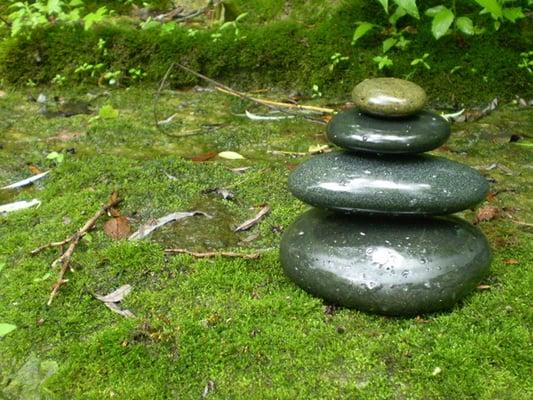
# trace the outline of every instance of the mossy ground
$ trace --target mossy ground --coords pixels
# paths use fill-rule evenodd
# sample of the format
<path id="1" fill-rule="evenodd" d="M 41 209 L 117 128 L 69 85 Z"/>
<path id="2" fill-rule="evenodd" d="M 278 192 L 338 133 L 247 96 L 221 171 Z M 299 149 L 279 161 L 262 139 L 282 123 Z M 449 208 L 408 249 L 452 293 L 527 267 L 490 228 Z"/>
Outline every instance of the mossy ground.
<path id="1" fill-rule="evenodd" d="M 115 91 L 93 103 L 95 110 L 108 103 L 120 112 L 116 119 L 94 119 L 92 115 L 48 119 L 38 114 L 38 104 L 28 101 L 24 92 L 14 91 L 0 99 L 0 186 L 28 176 L 30 164 L 44 170 L 53 167 L 50 175 L 31 188 L 4 194 L 2 201 L 40 198 L 42 206 L 0 217 L 0 321 L 17 325 L 17 329 L 0 341 L 0 398 L 28 398 L 33 392 L 50 399 L 137 399 L 200 398 L 209 381 L 213 381 L 208 399 L 323 399 L 346 398 L 383 399 L 524 399 L 532 396 L 530 334 L 531 248 L 527 228 L 512 221 L 527 221 L 531 208 L 527 164 L 531 156 L 530 147 L 508 141 L 513 133 L 529 140 L 532 111 L 507 104 L 478 122 L 455 125 L 451 141 L 436 153 L 475 166 L 493 179 L 494 205 L 505 211 L 500 218 L 480 224 L 495 252 L 490 274 L 482 283 L 491 289 L 477 291 L 449 312 L 412 318 L 387 318 L 345 309 L 332 309 L 295 286 L 282 273 L 277 250 L 282 229 L 307 207 L 291 196 L 286 189 L 287 173 L 304 158 L 273 155 L 269 150 L 306 151 L 310 145 L 325 143 L 324 127 L 300 119 L 271 122 L 251 121 L 238 115 L 250 106 L 217 92 L 164 92 L 158 110 L 161 119 L 176 112 L 173 123 L 156 130 L 153 113 L 153 86 Z M 210 212 L 215 218 L 196 217 L 163 229 L 157 234 L 140 242 L 112 241 L 102 232 L 103 219 L 75 252 L 72 272 L 51 307 L 44 306 L 57 271 L 49 268 L 57 253 L 52 249 L 32 258 L 28 252 L 41 244 L 62 239 L 76 231 L 116 189 L 124 200 L 119 209 L 135 226 L 170 212 L 198 209 Z M 226 249 L 245 251 L 268 249 L 259 260 L 226 259 L 197 259 L 187 255 L 166 256 L 162 250 L 169 244 L 194 250 Z M 126 283 L 135 288 L 122 304 L 137 316 L 130 320 L 111 312 L 92 295 L 105 294 Z M 232 233 L 233 227 L 256 214 L 261 204 L 271 205 L 272 212 L 250 231 L 260 236 L 249 244 L 241 242 L 250 233 Z M 210 151 L 236 150 L 247 158 L 233 161 L 218 158 L 196 163 L 188 158 Z M 201 192 L 213 187 L 230 188 L 237 196 L 234 202 Z M 65 154 L 65 161 L 54 167 L 46 157 L 52 150 Z M 57 372 L 44 379 L 52 361 L 57 362 Z M 236 174 L 228 168 L 250 166 L 244 174 Z M 496 161 L 505 168 L 483 169 Z M 471 221 L 475 213 L 469 210 L 462 215 Z M 41 88 L 50 95 L 63 93 Z"/>

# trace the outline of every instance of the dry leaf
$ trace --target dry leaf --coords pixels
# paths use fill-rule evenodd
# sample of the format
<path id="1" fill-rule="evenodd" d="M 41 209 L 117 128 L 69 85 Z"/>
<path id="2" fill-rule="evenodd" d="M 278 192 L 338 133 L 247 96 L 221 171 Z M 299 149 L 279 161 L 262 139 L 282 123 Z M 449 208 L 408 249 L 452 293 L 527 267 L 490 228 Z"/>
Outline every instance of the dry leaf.
<path id="1" fill-rule="evenodd" d="M 105 234 L 113 239 L 118 240 L 127 238 L 130 234 L 131 229 L 130 224 L 128 218 L 121 216 L 108 220 L 103 227 Z"/>
<path id="2" fill-rule="evenodd" d="M 473 222 L 475 224 L 479 223 L 480 222 L 490 221 L 494 219 L 499 215 L 500 211 L 498 208 L 491 205 L 487 205 L 483 207 L 482 207 L 477 211 L 476 216 Z"/>
<path id="3" fill-rule="evenodd" d="M 316 144 L 318 145 L 313 145 L 309 146 L 308 151 L 311 154 L 315 154 L 324 152 L 328 150 L 330 146 L 326 145 Z"/>
<path id="4" fill-rule="evenodd" d="M 143 225 L 135 232 L 129 237 L 129 240 L 137 240 L 142 239 L 149 235 L 155 230 L 166 224 L 186 218 L 198 215 L 202 215 L 211 218 L 211 216 L 201 211 L 193 211 L 191 212 L 178 212 L 169 214 L 156 220 L 149 221 L 149 222 Z"/>
<path id="5" fill-rule="evenodd" d="M 234 231 L 235 232 L 244 231 L 249 229 L 255 225 L 270 211 L 270 207 L 268 205 L 263 207 L 255 217 L 251 219 L 246 221 L 237 227 Z"/>
<path id="6" fill-rule="evenodd" d="M 1 90 L 0 91 L 0 98 L 2 98 L 6 96 L 7 96 L 6 92 Z"/>
<path id="7" fill-rule="evenodd" d="M 225 159 L 234 160 L 241 159 L 245 159 L 241 154 L 231 151 L 224 151 L 219 153 L 218 152 L 218 156 Z"/>
<path id="8" fill-rule="evenodd" d="M 131 285 L 127 284 L 120 287 L 111 293 L 105 296 L 95 295 L 96 298 L 101 301 L 110 309 L 114 312 L 129 318 L 134 317 L 134 314 L 129 310 L 125 309 L 121 309 L 118 304 L 130 293 L 132 289 Z"/>
<path id="9" fill-rule="evenodd" d="M 201 162 L 209 160 L 217 156 L 219 153 L 215 151 L 211 151 L 203 154 L 201 154 L 191 158 L 192 161 L 197 162 Z"/>
<path id="10" fill-rule="evenodd" d="M 478 285 L 477 288 L 479 290 L 486 290 L 491 288 L 491 286 L 489 285 Z"/>
<path id="11" fill-rule="evenodd" d="M 513 259 L 509 259 L 502 261 L 505 263 L 503 264 L 510 265 L 516 265 L 520 263 L 519 260 Z"/>
<path id="12" fill-rule="evenodd" d="M 128 284 L 127 284 L 120 287 L 114 291 L 105 296 L 95 295 L 95 297 L 99 300 L 103 302 L 112 302 L 114 303 L 122 301 L 131 291 L 132 290 L 132 286 Z"/>
<path id="13" fill-rule="evenodd" d="M 36 166 L 32 164 L 33 165 L 29 165 L 29 169 L 32 174 L 36 175 L 42 173 L 42 171 Z"/>
<path id="14" fill-rule="evenodd" d="M 26 186 L 42 178 L 47 175 L 50 171 L 46 171 L 46 172 L 38 174 L 14 183 L 3 187 L 0 189 L 14 189 Z"/>

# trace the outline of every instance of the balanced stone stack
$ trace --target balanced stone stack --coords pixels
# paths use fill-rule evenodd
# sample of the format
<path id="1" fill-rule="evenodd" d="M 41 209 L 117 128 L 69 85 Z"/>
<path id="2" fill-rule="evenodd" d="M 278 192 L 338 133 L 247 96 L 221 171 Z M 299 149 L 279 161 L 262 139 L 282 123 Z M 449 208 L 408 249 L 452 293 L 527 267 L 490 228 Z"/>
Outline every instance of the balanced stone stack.
<path id="1" fill-rule="evenodd" d="M 332 303 L 365 311 L 391 315 L 411 315 L 449 308 L 479 284 L 490 265 L 490 249 L 483 234 L 464 220 L 446 215 L 470 208 L 484 199 L 488 191 L 488 183 L 478 172 L 465 165 L 443 158 L 421 153 L 437 148 L 449 138 L 450 130 L 447 121 L 435 113 L 423 109 L 426 103 L 426 95 L 423 89 L 411 82 L 392 78 L 380 78 L 362 81 L 351 93 L 356 107 L 338 114 L 330 122 L 327 130 L 328 138 L 344 150 L 315 156 L 295 169 L 289 178 L 289 189 L 300 200 L 315 207 L 304 214 L 286 230 L 281 243 L 281 260 L 286 274 L 298 285 L 307 291 Z"/>

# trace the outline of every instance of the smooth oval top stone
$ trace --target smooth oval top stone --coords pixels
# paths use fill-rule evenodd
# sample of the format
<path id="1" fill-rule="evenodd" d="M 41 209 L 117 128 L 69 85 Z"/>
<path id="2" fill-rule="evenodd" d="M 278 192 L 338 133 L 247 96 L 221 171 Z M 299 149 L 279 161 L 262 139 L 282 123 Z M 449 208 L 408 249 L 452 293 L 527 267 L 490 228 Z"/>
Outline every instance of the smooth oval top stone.
<path id="1" fill-rule="evenodd" d="M 414 114 L 421 110 L 426 105 L 427 97 L 425 91 L 419 86 L 412 82 L 395 78 L 376 78 L 365 80 L 356 85 L 352 92 L 352 97 L 355 104 L 360 110 L 370 114 L 385 117 L 393 117 L 406 116 Z"/>
<path id="2" fill-rule="evenodd" d="M 380 156 L 342 152 L 332 152 L 315 156 L 299 166 L 290 174 L 288 184 L 290 191 L 303 202 L 321 208 L 363 213 L 401 215 L 443 215 L 470 208 L 484 199 L 489 189 L 487 180 L 475 170 L 465 165 L 440 157 L 428 155 L 394 156 Z"/>
<path id="3" fill-rule="evenodd" d="M 479 230 L 459 218 L 449 217 L 401 219 L 347 215 L 312 209 L 301 216 L 298 220 L 285 230 L 281 243 L 280 254 L 285 273 L 298 285 L 305 290 L 332 303 L 365 311 L 393 315 L 410 315 L 449 308 L 476 287 L 488 270 L 490 263 L 490 249 L 484 236 Z"/>
<path id="4" fill-rule="evenodd" d="M 448 122 L 437 114 L 427 111 L 423 111 L 410 117 L 390 119 L 378 118 L 362 112 L 356 109 L 349 109 L 334 116 L 329 123 L 327 129 L 328 140 L 345 149 L 378 153 L 419 153 L 435 149 L 444 143 L 450 135 L 450 128 Z"/>

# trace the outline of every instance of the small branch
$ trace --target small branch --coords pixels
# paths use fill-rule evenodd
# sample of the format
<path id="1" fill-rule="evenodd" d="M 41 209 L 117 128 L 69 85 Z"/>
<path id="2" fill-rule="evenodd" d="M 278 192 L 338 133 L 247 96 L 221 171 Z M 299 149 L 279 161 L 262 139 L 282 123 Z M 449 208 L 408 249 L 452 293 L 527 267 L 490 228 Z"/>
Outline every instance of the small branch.
<path id="1" fill-rule="evenodd" d="M 174 63 L 173 62 L 167 70 L 164 76 L 156 93 L 154 100 L 153 113 L 154 117 L 155 125 L 158 129 L 160 129 L 160 125 L 159 120 L 157 109 L 161 93 L 162 90 L 171 71 L 174 67 Z"/>
<path id="2" fill-rule="evenodd" d="M 260 253 L 247 253 L 225 252 L 196 252 L 190 251 L 186 249 L 174 248 L 169 249 L 165 249 L 165 253 L 172 254 L 187 254 L 196 257 L 201 258 L 216 257 L 220 256 L 225 257 L 234 257 L 246 259 L 256 259 L 260 257 Z"/>
<path id="3" fill-rule="evenodd" d="M 113 192 L 107 204 L 97 211 L 94 216 L 87 221 L 75 234 L 60 242 L 53 242 L 35 249 L 31 253 L 32 255 L 36 254 L 45 249 L 52 247 L 61 247 L 69 243 L 67 250 L 58 258 L 51 263 L 52 267 L 61 264 L 61 268 L 56 282 L 53 286 L 47 304 L 49 307 L 63 284 L 67 282 L 64 278 L 70 267 L 70 262 L 77 245 L 81 239 L 87 232 L 93 228 L 99 218 L 107 212 L 111 208 L 115 206 L 121 202 L 121 199 Z"/>
<path id="4" fill-rule="evenodd" d="M 263 105 L 273 109 L 279 110 L 280 108 L 284 108 L 313 111 L 323 113 L 334 113 L 334 109 L 311 106 L 306 106 L 288 103 L 285 103 L 267 100 L 249 96 L 248 94 L 235 90 L 219 82 L 187 67 L 179 63 L 174 64 L 181 69 L 193 75 L 214 85 L 218 91 L 228 94 Z"/>

